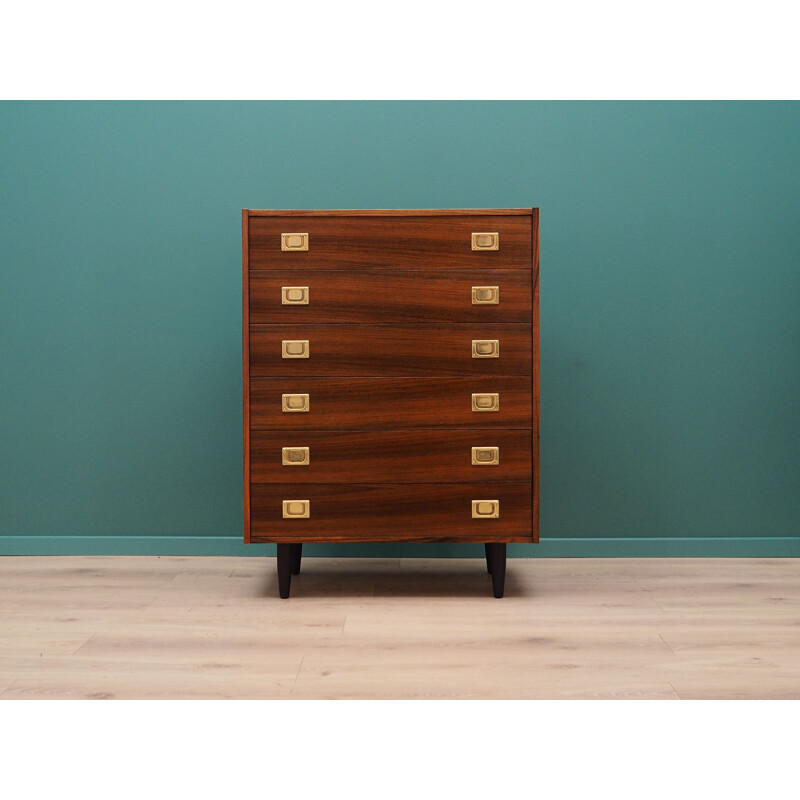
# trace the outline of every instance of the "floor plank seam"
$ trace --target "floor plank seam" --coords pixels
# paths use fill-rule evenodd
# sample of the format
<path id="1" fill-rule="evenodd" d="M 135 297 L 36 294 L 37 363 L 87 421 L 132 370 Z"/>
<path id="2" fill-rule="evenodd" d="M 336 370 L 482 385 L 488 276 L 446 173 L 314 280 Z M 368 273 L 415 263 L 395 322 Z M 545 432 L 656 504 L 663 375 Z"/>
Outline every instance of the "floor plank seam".
<path id="1" fill-rule="evenodd" d="M 656 599 L 653 594 L 653 593 L 646 589 L 645 588 L 645 592 L 649 598 L 655 605 L 664 615 L 668 615 L 669 612 L 666 611 Z"/>
<path id="2" fill-rule="evenodd" d="M 78 654 L 81 649 L 85 646 L 96 636 L 98 632 L 92 634 L 70 655 L 74 656 Z"/>
<path id="3" fill-rule="evenodd" d="M 304 659 L 304 655 L 301 659 L 292 687 L 289 694 L 293 694 L 294 689 L 296 685 L 299 674 L 302 668 L 303 663 Z"/>
<path id="4" fill-rule="evenodd" d="M 661 606 L 655 598 L 652 592 L 646 588 L 641 586 L 640 581 L 626 569 L 624 573 L 633 580 L 656 606 L 663 614 L 668 614 L 665 609 Z"/>
<path id="5" fill-rule="evenodd" d="M 676 656 L 678 655 L 663 637 L 661 634 L 657 634 L 661 640 L 665 645 L 672 653 L 672 654 Z"/>

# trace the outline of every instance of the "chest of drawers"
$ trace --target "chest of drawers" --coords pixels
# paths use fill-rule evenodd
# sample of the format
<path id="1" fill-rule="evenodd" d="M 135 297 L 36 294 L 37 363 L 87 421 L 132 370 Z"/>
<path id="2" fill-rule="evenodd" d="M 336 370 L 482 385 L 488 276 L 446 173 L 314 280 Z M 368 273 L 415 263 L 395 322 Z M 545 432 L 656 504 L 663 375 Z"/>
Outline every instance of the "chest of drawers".
<path id="1" fill-rule="evenodd" d="M 244 541 L 277 543 L 279 595 L 288 598 L 292 574 L 299 574 L 303 542 L 483 542 L 495 597 L 503 597 L 507 542 L 538 542 L 538 444 L 539 440 L 538 209 L 497 210 L 243 211 Z"/>

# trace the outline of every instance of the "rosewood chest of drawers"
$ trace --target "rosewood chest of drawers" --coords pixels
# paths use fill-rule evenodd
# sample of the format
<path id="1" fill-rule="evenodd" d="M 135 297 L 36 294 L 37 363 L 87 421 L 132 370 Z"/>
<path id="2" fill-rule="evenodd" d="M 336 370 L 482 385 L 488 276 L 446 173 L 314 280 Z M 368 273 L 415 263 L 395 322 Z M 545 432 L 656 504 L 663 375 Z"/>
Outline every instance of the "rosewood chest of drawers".
<path id="1" fill-rule="evenodd" d="M 279 595 L 288 598 L 292 574 L 299 573 L 303 542 L 483 542 L 495 597 L 503 597 L 507 542 L 538 542 L 539 342 L 538 309 L 538 208 L 499 210 L 243 211 L 244 541 L 277 543 Z"/>

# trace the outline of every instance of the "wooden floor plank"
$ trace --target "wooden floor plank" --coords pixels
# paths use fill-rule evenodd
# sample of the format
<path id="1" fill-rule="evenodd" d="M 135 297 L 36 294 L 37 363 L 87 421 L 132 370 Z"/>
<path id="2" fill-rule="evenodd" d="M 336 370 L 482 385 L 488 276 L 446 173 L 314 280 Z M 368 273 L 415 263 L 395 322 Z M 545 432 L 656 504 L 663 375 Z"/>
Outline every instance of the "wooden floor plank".
<path id="1" fill-rule="evenodd" d="M 230 672 L 213 665 L 207 668 L 168 672 L 161 670 L 144 671 L 99 666 L 95 669 L 81 674 L 72 669 L 64 670 L 52 669 L 39 677 L 27 676 L 16 681 L 0 695 L 0 700 L 14 699 L 280 699 L 288 697 L 294 682 L 297 667 L 283 671 L 277 670 L 252 673 Z"/>

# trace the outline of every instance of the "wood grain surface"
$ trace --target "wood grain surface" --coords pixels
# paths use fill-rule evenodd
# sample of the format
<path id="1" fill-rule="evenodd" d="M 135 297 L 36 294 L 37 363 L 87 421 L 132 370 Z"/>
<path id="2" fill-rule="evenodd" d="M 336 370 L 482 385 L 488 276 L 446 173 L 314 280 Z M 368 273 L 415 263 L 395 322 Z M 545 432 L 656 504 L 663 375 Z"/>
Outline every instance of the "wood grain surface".
<path id="1" fill-rule="evenodd" d="M 531 219 L 532 233 L 532 355 L 531 393 L 533 406 L 532 413 L 532 457 L 534 468 L 532 491 L 533 495 L 533 534 L 534 542 L 538 543 L 540 527 L 539 486 L 540 411 L 540 348 L 539 305 L 539 209 L 534 207 Z"/>
<path id="2" fill-rule="evenodd" d="M 436 272 L 457 269 L 481 269 L 490 272 L 494 269 L 530 269 L 532 248 L 530 216 L 473 216 L 456 215 L 452 216 L 419 216 L 306 217 L 291 220 L 293 227 L 287 230 L 287 220 L 271 216 L 250 216 L 249 222 L 250 269 L 314 270 L 325 269 L 348 270 L 366 267 L 392 267 Z M 281 250 L 281 233 L 302 232 L 309 234 L 308 251 L 286 252 Z M 472 251 L 472 232 L 498 232 L 500 249 L 494 251 Z M 294 230 L 299 223 L 303 230 Z"/>
<path id="3" fill-rule="evenodd" d="M 359 378 L 321 378 L 317 377 L 253 378 L 250 387 L 252 429 L 294 430 L 373 429 L 408 427 L 530 428 L 531 422 L 531 401 L 530 378 L 525 376 L 465 377 Z M 281 399 L 283 394 L 309 394 L 309 411 L 305 413 L 283 413 Z M 476 412 L 472 410 L 472 393 L 499 393 L 499 410 L 495 412 Z"/>
<path id="4" fill-rule="evenodd" d="M 274 557 L 98 556 L 0 556 L 0 699 L 17 699 L 474 699 L 800 699 L 800 641 L 797 624 L 800 607 L 800 558 L 509 558 L 504 600 L 493 600 L 481 544 L 476 544 L 473 558 L 321 558 L 304 549 L 301 573 L 293 578 L 291 599 L 279 601 Z"/>
<path id="5" fill-rule="evenodd" d="M 378 376 L 531 375 L 531 325 L 511 323 L 382 324 L 310 324 L 250 325 L 250 376 L 342 376 L 361 377 Z M 283 359 L 281 353 L 281 340 L 309 340 L 310 357 Z M 472 358 L 472 340 L 499 340 L 498 358 Z"/>
<path id="6" fill-rule="evenodd" d="M 387 483 L 518 482 L 529 483 L 531 479 L 531 442 L 529 430 L 451 430 L 414 428 L 388 431 L 254 431 L 251 435 L 251 483 Z M 308 465 L 283 465 L 282 452 L 283 447 L 309 447 L 310 458 Z M 499 447 L 499 464 L 477 465 L 472 463 L 472 447 Z"/>
<path id="7" fill-rule="evenodd" d="M 527 208 L 515 209 L 339 209 L 305 210 L 249 209 L 242 212 L 249 216 L 306 217 L 312 216 L 327 217 L 399 217 L 476 216 L 530 216 L 535 209 Z"/>
<path id="8" fill-rule="evenodd" d="M 538 538 L 538 209 L 412 210 L 243 211 L 245 379 L 245 494 L 246 540 L 290 542 L 285 527 L 300 541 L 531 541 Z M 471 503 L 460 493 L 472 486 L 511 491 L 499 520 L 471 520 Z M 313 514 L 309 520 L 283 520 L 275 494 L 288 486 L 303 494 L 314 493 Z M 471 446 L 501 447 L 500 465 L 477 466 L 471 464 Z M 311 447 L 309 466 L 286 466 L 280 458 L 281 447 Z M 473 412 L 472 393 L 500 393 L 500 412 Z M 309 286 L 310 301 L 306 306 L 281 303 L 282 286 Z M 284 413 L 281 403 L 282 394 L 309 394 L 309 413 Z M 472 305 L 472 286 L 499 286 L 500 304 Z M 500 245 L 498 251 L 472 251 L 472 233 L 498 232 Z M 472 358 L 472 340 L 499 340 L 500 358 Z M 308 233 L 308 251 L 282 252 L 281 233 Z M 310 358 L 282 358 L 281 341 L 309 340 Z M 484 529 L 474 538 L 475 524 L 491 526 L 492 537 Z M 487 434 L 497 441 L 475 441 L 474 436 Z M 355 504 L 359 515 L 345 519 Z"/>
<path id="9" fill-rule="evenodd" d="M 249 495 L 250 473 L 250 415 L 251 411 L 250 392 L 250 372 L 249 368 L 250 356 L 250 328 L 249 311 L 250 307 L 249 286 L 249 228 L 247 211 L 243 209 L 242 216 L 242 330 L 243 344 L 242 348 L 243 368 L 243 484 L 243 509 L 244 541 L 248 543 L 250 534 L 250 500 Z"/>
<path id="10" fill-rule="evenodd" d="M 427 484 L 275 484 L 251 485 L 251 541 L 279 542 L 409 541 L 532 542 L 530 484 L 497 483 Z M 473 519 L 471 502 L 474 498 L 500 500 L 500 517 L 496 519 Z M 306 519 L 283 519 L 281 501 L 289 499 L 310 499 L 310 517 Z"/>
<path id="11" fill-rule="evenodd" d="M 461 270 L 443 274 L 410 270 L 353 270 L 346 272 L 311 270 L 300 272 L 288 270 L 255 271 L 250 274 L 250 319 L 251 323 L 400 322 L 506 322 L 529 323 L 531 319 L 531 270 L 497 270 L 488 275 L 485 271 Z M 281 291 L 282 286 L 308 286 L 310 301 L 307 305 L 282 304 Z M 500 300 L 498 304 L 472 304 L 472 286 L 498 286 Z"/>

